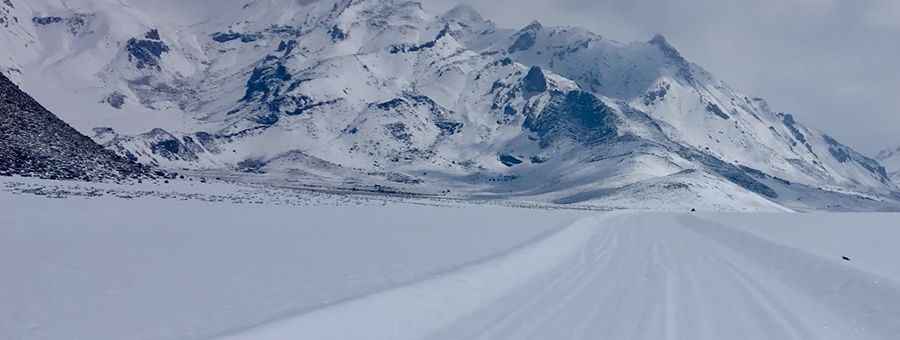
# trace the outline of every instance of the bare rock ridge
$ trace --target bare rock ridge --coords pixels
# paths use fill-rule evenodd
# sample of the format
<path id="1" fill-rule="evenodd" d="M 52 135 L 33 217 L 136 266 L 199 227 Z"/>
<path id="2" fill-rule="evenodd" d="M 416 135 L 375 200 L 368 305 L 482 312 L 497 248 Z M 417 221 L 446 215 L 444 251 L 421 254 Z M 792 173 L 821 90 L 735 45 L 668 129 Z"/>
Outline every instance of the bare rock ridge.
<path id="1" fill-rule="evenodd" d="M 14 175 L 30 176 L 51 179 L 72 179 L 93 181 L 104 180 L 136 179 L 150 176 L 150 169 L 119 156 L 112 151 L 106 149 L 80 133 L 47 110 L 31 97 L 22 91 L 5 76 L 0 73 L 0 174 L 5 176 Z"/>

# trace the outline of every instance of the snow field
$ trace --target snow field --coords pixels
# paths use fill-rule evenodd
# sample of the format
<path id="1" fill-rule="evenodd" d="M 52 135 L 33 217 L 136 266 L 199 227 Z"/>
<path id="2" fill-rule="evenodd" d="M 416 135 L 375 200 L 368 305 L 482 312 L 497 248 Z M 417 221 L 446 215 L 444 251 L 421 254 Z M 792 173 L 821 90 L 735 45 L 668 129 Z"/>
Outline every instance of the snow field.
<path id="1" fill-rule="evenodd" d="M 253 193 L 251 189 L 214 182 L 204 186 L 174 183 L 152 195 L 125 193 L 94 196 L 83 193 L 52 200 L 74 190 L 49 187 L 41 196 L 36 188 L 6 186 L 0 193 L 0 302 L 0 338 L 19 339 L 430 339 L 898 339 L 900 331 L 900 253 L 891 243 L 900 235 L 895 214 L 673 214 L 626 211 L 609 213 L 447 204 L 438 205 L 299 192 L 295 203 L 263 204 L 278 192 Z M 118 190 L 115 185 L 96 185 L 98 190 Z M 17 181 L 35 185 L 49 182 L 22 179 Z M 232 195 L 242 199 L 210 199 Z"/>

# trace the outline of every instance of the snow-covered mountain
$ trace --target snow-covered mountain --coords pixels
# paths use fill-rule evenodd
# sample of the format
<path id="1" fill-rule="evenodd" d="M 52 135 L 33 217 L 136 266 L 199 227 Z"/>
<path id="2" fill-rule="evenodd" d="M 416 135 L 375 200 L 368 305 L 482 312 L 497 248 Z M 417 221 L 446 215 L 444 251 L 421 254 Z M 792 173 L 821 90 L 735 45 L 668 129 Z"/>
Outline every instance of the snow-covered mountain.
<path id="1" fill-rule="evenodd" d="M 458 7 L 440 16 L 430 13 L 418 2 L 395 0 L 263 0 L 247 1 L 4 0 L 0 42 L 9 52 L 0 59 L 4 70 L 53 109 L 66 107 L 64 119 L 125 157 L 163 167 L 247 172 L 282 178 L 384 185 L 424 193 L 453 193 L 481 197 L 516 197 L 565 203 L 645 204 L 654 201 L 716 207 L 787 205 L 805 207 L 879 206 L 897 190 L 882 166 L 823 133 L 800 124 L 792 115 L 773 111 L 763 100 L 741 94 L 685 58 L 660 35 L 646 42 L 620 43 L 575 27 L 547 27 L 537 22 L 518 30 L 501 29 L 469 7 Z"/>
<path id="2" fill-rule="evenodd" d="M 19 175 L 55 179 L 109 180 L 151 178 L 152 174 L 148 168 L 127 160 L 104 148 L 61 121 L 26 94 L 0 73 L 0 176 Z"/>

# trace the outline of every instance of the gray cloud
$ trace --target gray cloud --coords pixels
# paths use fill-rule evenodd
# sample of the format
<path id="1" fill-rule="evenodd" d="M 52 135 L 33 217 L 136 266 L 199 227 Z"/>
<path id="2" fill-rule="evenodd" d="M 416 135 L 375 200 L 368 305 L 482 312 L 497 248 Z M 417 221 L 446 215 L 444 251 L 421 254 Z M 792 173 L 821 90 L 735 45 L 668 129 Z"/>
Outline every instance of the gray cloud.
<path id="1" fill-rule="evenodd" d="M 647 40 L 655 33 L 662 33 L 688 57 L 745 93 L 767 98 L 776 110 L 794 113 L 808 125 L 818 128 L 853 146 L 870 153 L 892 145 L 900 145 L 900 9 L 900 1 L 892 0 L 616 0 L 462 0 L 502 26 L 516 29 L 537 18 L 545 24 L 583 26 L 610 39 L 626 41 Z M 457 0 L 424 0 L 426 7 L 434 11 L 446 10 L 461 1 Z"/>

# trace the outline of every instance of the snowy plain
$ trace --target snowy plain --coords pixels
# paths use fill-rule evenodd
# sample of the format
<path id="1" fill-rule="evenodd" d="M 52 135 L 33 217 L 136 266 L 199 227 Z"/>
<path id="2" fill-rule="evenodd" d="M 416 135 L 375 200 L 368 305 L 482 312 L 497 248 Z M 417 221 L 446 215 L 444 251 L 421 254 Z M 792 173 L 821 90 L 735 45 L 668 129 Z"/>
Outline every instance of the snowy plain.
<path id="1" fill-rule="evenodd" d="M 580 214 L 570 211 L 529 210 L 498 207 L 438 207 L 396 202 L 386 206 L 384 201 L 323 195 L 295 204 L 274 205 L 265 194 L 236 203 L 182 196 L 125 198 L 115 197 L 73 197 L 54 199 L 32 194 L 14 195 L 6 191 L 0 194 L 0 265 L 5 279 L 0 280 L 0 339 L 198 339 L 318 308 L 427 277 L 491 256 L 571 223 Z M 193 188 L 207 197 L 254 196 L 226 193 L 227 185 L 194 186 Z M 171 183 L 171 191 L 164 184 L 154 190 L 149 183 L 144 189 L 167 192 L 186 191 L 182 183 Z"/>
<path id="2" fill-rule="evenodd" d="M 222 183 L 86 184 L 3 178 L 0 193 L 0 339 L 609 339 L 900 339 L 900 251 L 894 245 L 900 233 L 897 214 L 774 214 L 612 212 L 511 207 L 409 199 L 302 192 L 289 193 Z"/>

